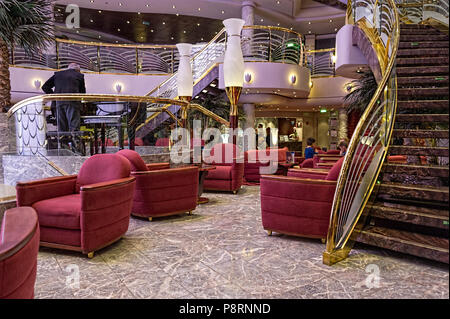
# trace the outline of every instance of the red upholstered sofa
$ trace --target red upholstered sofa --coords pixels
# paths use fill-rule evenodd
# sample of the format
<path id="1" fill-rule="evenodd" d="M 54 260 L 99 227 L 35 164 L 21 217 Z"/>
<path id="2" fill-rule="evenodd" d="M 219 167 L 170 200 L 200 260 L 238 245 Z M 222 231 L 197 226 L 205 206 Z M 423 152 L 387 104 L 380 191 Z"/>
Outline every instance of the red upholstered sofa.
<path id="1" fill-rule="evenodd" d="M 0 239 L 0 299 L 30 299 L 34 298 L 34 289 L 36 277 L 37 263 L 37 258 L 39 247 L 39 239 L 40 235 L 37 215 L 34 209 L 26 207 L 8 209 L 4 214 L 1 222 Z"/>
<path id="2" fill-rule="evenodd" d="M 130 150 L 121 150 L 117 154 L 122 156 L 130 162 L 131 166 L 131 175 L 136 178 L 136 188 L 133 202 L 132 215 L 147 218 L 151 220 L 156 217 L 181 214 L 186 212 L 191 213 L 197 207 L 199 175 L 198 167 L 193 166 L 177 168 L 170 168 L 168 163 L 145 164 L 137 152 Z"/>
<path id="3" fill-rule="evenodd" d="M 244 173 L 244 159 L 239 148 L 235 145 L 231 143 L 220 143 L 213 146 L 208 157 L 204 160 L 206 164 L 214 165 L 216 169 L 209 172 L 204 181 L 204 190 L 231 191 L 236 194 L 242 185 Z"/>
<path id="4" fill-rule="evenodd" d="M 288 176 L 283 176 L 263 175 L 261 178 L 261 208 L 263 228 L 268 231 L 269 236 L 273 231 L 295 236 L 317 238 L 325 239 L 327 234 L 333 199 L 340 170 L 343 162 L 343 157 L 333 167 L 330 171 L 325 174 L 313 176 L 307 174 L 303 175 L 298 173 L 295 178 L 289 171 Z"/>
<path id="5" fill-rule="evenodd" d="M 170 139 L 168 138 L 158 138 L 155 144 L 155 146 L 162 147 L 166 147 L 170 145 Z"/>
<path id="6" fill-rule="evenodd" d="M 278 160 L 278 163 L 285 163 L 286 161 L 288 149 L 286 146 L 285 148 L 277 149 L 255 150 L 249 150 L 244 153 L 245 162 L 244 169 L 244 176 L 246 181 L 259 182 L 261 173 L 261 167 L 265 167 L 269 168 L 271 162 L 267 160 L 272 158 L 272 156 Z M 272 163 L 272 165 L 277 165 L 274 169 L 275 170 L 274 174 L 281 174 L 282 170 L 279 169 L 277 163 Z M 274 153 L 268 153 L 273 151 L 277 155 L 271 155 Z"/>
<path id="7" fill-rule="evenodd" d="M 121 238 L 128 229 L 129 222 L 135 185 L 135 178 L 130 176 L 130 164 L 125 158 L 114 154 L 99 154 L 91 157 L 84 162 L 78 175 L 49 178 L 30 182 L 20 182 L 16 185 L 18 206 L 32 206 L 38 214 L 40 229 L 40 245 L 49 247 L 80 251 L 92 258 L 95 251 L 107 246 Z"/>

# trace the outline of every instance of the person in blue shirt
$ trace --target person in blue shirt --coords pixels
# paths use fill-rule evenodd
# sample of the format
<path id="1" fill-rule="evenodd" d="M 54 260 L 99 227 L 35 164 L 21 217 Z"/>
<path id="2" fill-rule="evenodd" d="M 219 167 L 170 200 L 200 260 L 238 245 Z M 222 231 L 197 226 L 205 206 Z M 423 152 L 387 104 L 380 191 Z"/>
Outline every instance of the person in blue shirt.
<path id="1" fill-rule="evenodd" d="M 348 143 L 344 140 L 340 142 L 339 147 L 340 151 L 340 155 L 343 156 L 346 154 L 348 146 Z"/>
<path id="2" fill-rule="evenodd" d="M 307 146 L 305 149 L 305 159 L 313 158 L 315 154 L 318 154 L 315 151 L 316 146 L 315 143 L 315 139 L 311 137 L 307 139 Z"/>

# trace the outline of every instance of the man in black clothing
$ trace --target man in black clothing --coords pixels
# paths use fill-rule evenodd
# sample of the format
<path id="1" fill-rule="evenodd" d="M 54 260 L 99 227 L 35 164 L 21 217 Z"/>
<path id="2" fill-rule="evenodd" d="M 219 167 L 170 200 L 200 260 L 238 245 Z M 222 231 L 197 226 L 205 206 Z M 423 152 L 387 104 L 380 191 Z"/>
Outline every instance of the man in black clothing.
<path id="1" fill-rule="evenodd" d="M 67 70 L 57 72 L 49 79 L 45 83 L 42 87 L 42 89 L 46 94 L 61 93 L 86 93 L 84 76 L 80 71 L 80 65 L 71 62 Z M 70 132 L 79 131 L 80 125 L 80 119 L 81 101 L 56 101 L 56 114 L 58 125 L 58 132 Z"/>
<path id="2" fill-rule="evenodd" d="M 80 130 L 80 123 L 81 101 L 58 101 L 52 103 L 52 109 L 52 113 L 56 113 L 58 132 L 64 137 L 60 140 L 63 144 L 67 144 L 75 151 L 77 151 L 78 145 L 78 138 L 74 138 L 73 133 Z M 75 63 L 71 63 L 67 70 L 56 72 L 51 78 L 46 81 L 42 87 L 42 89 L 46 94 L 61 93 L 86 93 L 84 76 L 80 71 L 80 66 Z M 70 135 L 67 141 L 66 139 L 66 135 Z"/>

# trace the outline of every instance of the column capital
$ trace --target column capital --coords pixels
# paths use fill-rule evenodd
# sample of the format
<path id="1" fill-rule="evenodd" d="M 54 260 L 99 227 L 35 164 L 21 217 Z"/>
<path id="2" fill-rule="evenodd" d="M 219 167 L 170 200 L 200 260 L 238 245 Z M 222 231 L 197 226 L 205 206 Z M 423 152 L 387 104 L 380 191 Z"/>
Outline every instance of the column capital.
<path id="1" fill-rule="evenodd" d="M 255 2 L 249 0 L 246 0 L 242 1 L 242 7 L 247 6 L 256 7 L 256 6 Z"/>

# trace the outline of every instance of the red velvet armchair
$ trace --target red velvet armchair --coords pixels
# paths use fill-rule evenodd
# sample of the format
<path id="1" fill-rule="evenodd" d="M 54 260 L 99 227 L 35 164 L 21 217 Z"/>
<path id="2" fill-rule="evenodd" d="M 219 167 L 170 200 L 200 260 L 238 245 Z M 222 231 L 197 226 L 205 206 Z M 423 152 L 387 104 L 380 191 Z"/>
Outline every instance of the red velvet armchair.
<path id="1" fill-rule="evenodd" d="M 37 265 L 37 259 L 39 247 L 39 239 L 40 235 L 38 221 L 38 217 L 34 209 L 26 207 L 8 209 L 0 221 L 1 225 L 0 236 L 0 299 L 30 299 L 34 298 L 34 289 L 36 277 Z"/>
<path id="2" fill-rule="evenodd" d="M 325 174 L 312 176 L 308 174 L 303 175 L 299 173 L 294 177 L 290 171 L 287 176 L 262 175 L 261 180 L 261 208 L 263 228 L 271 235 L 273 231 L 285 234 L 303 237 L 318 238 L 325 240 L 327 234 L 333 199 L 339 174 L 343 162 L 343 158 L 329 171 Z"/>
<path id="3" fill-rule="evenodd" d="M 135 185 L 135 178 L 130 176 L 130 165 L 128 161 L 119 155 L 111 154 L 99 154 L 91 157 L 84 162 L 78 175 L 49 178 L 30 182 L 19 182 L 16 187 L 17 193 L 17 206 L 32 206 L 38 214 L 40 229 L 40 245 L 45 246 L 83 252 L 91 259 L 96 251 L 120 239 L 128 229 L 129 222 Z"/>
<path id="4" fill-rule="evenodd" d="M 267 161 L 270 157 L 269 149 L 265 150 L 250 150 L 245 152 L 244 157 L 245 155 L 244 176 L 246 181 L 259 182 L 261 173 L 261 167 L 265 167 L 269 168 L 269 165 L 271 165 L 270 161 Z M 278 163 L 286 163 L 287 157 L 288 148 L 286 147 L 281 149 L 270 149 L 271 152 L 275 152 L 277 157 Z M 274 174 L 282 174 L 282 170 L 277 168 L 276 166 Z"/>
<path id="5" fill-rule="evenodd" d="M 124 157 L 130 162 L 131 168 L 131 175 L 136 178 L 136 188 L 133 202 L 132 215 L 139 217 L 147 218 L 151 221 L 155 217 L 159 217 L 179 214 L 188 212 L 189 214 L 196 209 L 198 197 L 199 172 L 198 167 L 193 166 L 177 168 L 170 168 L 168 163 L 145 164 L 141 157 L 137 152 L 130 150 L 121 150 L 117 154 Z"/>
<path id="6" fill-rule="evenodd" d="M 221 143 L 214 145 L 210 152 L 210 156 L 204 160 L 208 164 L 214 165 L 216 169 L 209 172 L 204 181 L 204 190 L 225 191 L 230 191 L 236 194 L 239 190 L 243 183 L 244 169 L 244 159 L 241 155 L 241 152 L 237 146 L 231 143 Z"/>

